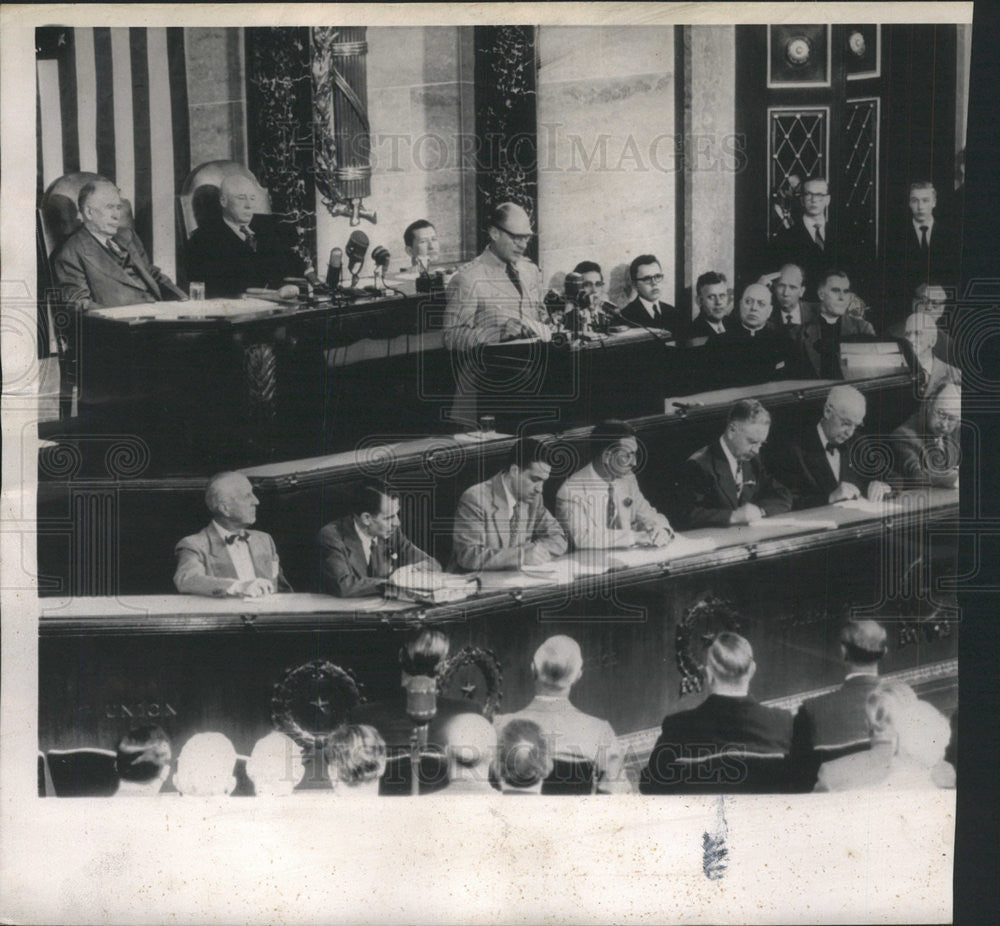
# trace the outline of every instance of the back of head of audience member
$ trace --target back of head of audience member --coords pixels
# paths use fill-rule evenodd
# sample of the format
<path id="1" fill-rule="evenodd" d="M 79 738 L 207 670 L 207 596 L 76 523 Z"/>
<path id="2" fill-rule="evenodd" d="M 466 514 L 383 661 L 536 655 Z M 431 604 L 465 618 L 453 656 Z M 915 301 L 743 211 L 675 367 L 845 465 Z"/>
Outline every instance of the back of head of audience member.
<path id="1" fill-rule="evenodd" d="M 277 731 L 273 731 L 257 741 L 246 764 L 247 775 L 253 783 L 257 796 L 276 797 L 290 794 L 301 781 L 305 773 L 301 747 L 286 735 Z"/>
<path id="2" fill-rule="evenodd" d="M 517 719 L 509 722 L 502 729 L 498 746 L 498 774 L 505 792 L 540 793 L 543 781 L 552 773 L 553 762 L 548 743 L 540 727 L 532 721 Z"/>
<path id="3" fill-rule="evenodd" d="M 224 735 L 216 732 L 197 733 L 185 743 L 178 757 L 174 783 L 178 791 L 185 796 L 222 796 L 230 794 L 237 782 L 233 774 L 237 756 L 233 743 Z"/>
<path id="4" fill-rule="evenodd" d="M 750 683 L 756 671 L 752 648 L 747 640 L 738 634 L 726 631 L 717 635 L 706 654 L 705 674 L 709 689 L 714 694 L 729 696 L 743 697 L 748 694 Z"/>
<path id="5" fill-rule="evenodd" d="M 567 696 L 572 686 L 581 677 L 583 670 L 583 662 L 581 650 L 576 641 L 566 635 L 556 635 L 546 640 L 537 650 L 532 661 L 532 669 L 535 681 L 535 687 L 537 694 Z"/>
<path id="6" fill-rule="evenodd" d="M 172 755 L 170 742 L 164 730 L 156 724 L 133 727 L 122 737 L 117 746 L 116 767 L 119 778 L 119 794 L 158 794 L 169 775 Z"/>
<path id="7" fill-rule="evenodd" d="M 402 647 L 399 653 L 400 664 L 403 675 L 408 677 L 421 676 L 434 677 L 449 654 L 450 644 L 448 637 L 440 631 L 425 628 Z"/>
<path id="8" fill-rule="evenodd" d="M 849 673 L 878 674 L 878 662 L 884 657 L 887 651 L 887 634 L 881 625 L 871 620 L 858 620 L 847 623 L 841 630 L 840 639 L 841 652 Z"/>
<path id="9" fill-rule="evenodd" d="M 920 700 L 907 684 L 893 680 L 885 680 L 869 695 L 866 704 L 866 714 L 873 742 L 895 742 L 895 755 L 910 758 L 924 768 L 929 769 L 943 760 L 951 733 L 949 722 L 933 705 Z"/>
<path id="10" fill-rule="evenodd" d="M 377 796 L 379 781 L 385 770 L 387 753 L 385 741 L 374 727 L 357 724 L 345 724 L 338 728 L 328 737 L 324 749 L 331 780 L 335 787 L 344 786 L 341 792 L 359 796 Z"/>
<path id="11" fill-rule="evenodd" d="M 449 781 L 464 780 L 480 782 L 488 785 L 489 769 L 496 752 L 496 729 L 483 715 L 469 712 L 455 715 L 448 720 L 442 729 L 441 735 L 448 765 Z"/>

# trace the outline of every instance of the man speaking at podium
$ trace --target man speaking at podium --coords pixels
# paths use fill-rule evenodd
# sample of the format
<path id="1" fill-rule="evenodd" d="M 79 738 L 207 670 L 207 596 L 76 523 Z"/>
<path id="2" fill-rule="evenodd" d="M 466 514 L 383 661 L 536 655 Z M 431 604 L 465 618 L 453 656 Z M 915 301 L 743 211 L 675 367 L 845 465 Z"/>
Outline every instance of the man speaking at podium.
<path id="1" fill-rule="evenodd" d="M 241 174 L 230 174 L 221 181 L 219 195 L 221 214 L 208 220 L 193 233 L 188 243 L 187 256 L 188 275 L 191 280 L 205 282 L 206 297 L 237 297 L 251 287 L 280 288 L 285 277 L 301 276 L 305 269 L 301 260 L 281 234 L 273 216 L 255 213 L 259 198 L 258 187 L 252 178 Z"/>
<path id="2" fill-rule="evenodd" d="M 124 206 L 118 189 L 109 179 L 99 178 L 82 186 L 77 200 L 82 226 L 69 237 L 53 258 L 53 274 L 64 301 L 83 312 L 95 309 L 174 299 L 185 300 L 186 296 L 166 275 L 150 262 L 140 241 L 131 228 L 122 227 Z"/>
<path id="3" fill-rule="evenodd" d="M 488 230 L 490 242 L 480 255 L 460 269 L 449 285 L 444 325 L 445 344 L 452 349 L 467 349 L 483 344 L 493 344 L 521 338 L 535 338 L 548 341 L 551 336 L 543 303 L 539 268 L 523 255 L 533 235 L 528 214 L 518 204 L 507 202 L 496 207 L 490 217 Z"/>

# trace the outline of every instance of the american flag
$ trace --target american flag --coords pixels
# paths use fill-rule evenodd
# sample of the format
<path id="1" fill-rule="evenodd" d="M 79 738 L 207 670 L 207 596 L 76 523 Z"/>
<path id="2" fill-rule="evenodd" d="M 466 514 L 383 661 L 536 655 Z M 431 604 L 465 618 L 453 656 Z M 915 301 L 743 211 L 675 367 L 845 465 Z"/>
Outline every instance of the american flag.
<path id="1" fill-rule="evenodd" d="M 191 167 L 183 28 L 77 28 L 50 26 L 36 29 L 38 196 L 61 175 L 78 171 L 95 172 L 114 180 L 133 207 L 136 230 L 156 265 L 176 279 L 178 243 L 176 239 L 175 198 Z"/>

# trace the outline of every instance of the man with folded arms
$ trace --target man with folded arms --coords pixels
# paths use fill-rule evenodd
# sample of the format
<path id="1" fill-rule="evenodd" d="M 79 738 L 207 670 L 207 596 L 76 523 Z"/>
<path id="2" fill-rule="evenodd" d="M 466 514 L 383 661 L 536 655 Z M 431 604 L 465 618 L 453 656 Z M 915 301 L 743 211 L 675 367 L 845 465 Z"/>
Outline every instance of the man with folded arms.
<path id="1" fill-rule="evenodd" d="M 730 410 L 725 431 L 718 440 L 696 452 L 683 465 L 674 486 L 676 519 L 682 529 L 712 526 L 747 525 L 766 517 L 783 514 L 790 510 L 792 502 L 791 494 L 783 484 L 769 474 L 758 455 L 770 430 L 770 414 L 757 400 L 745 399 L 735 403 Z"/>
<path id="2" fill-rule="evenodd" d="M 131 228 L 122 226 L 124 205 L 116 185 L 105 178 L 98 178 L 82 186 L 77 199 L 82 226 L 64 242 L 53 258 L 52 266 L 55 283 L 60 287 L 62 299 L 80 311 L 168 300 L 184 300 L 188 297 L 158 268 L 151 263 L 140 241 Z"/>
<path id="3" fill-rule="evenodd" d="M 862 497 L 877 503 L 892 491 L 889 485 L 858 472 L 853 463 L 853 437 L 857 429 L 863 425 L 866 409 L 865 396 L 853 387 L 845 384 L 834 386 L 829 392 L 820 421 L 792 439 L 777 455 L 775 470 L 783 482 L 791 490 L 795 509 L 817 507 Z"/>
<path id="4" fill-rule="evenodd" d="M 347 515 L 326 525 L 320 532 L 318 539 L 321 551 L 323 587 L 329 594 L 342 597 L 357 597 L 381 594 L 390 575 L 402 566 L 418 565 L 429 571 L 440 571 L 440 565 L 430 556 L 414 545 L 402 532 L 399 519 L 400 499 L 385 483 L 370 481 L 360 485 L 353 494 Z"/>
<path id="5" fill-rule="evenodd" d="M 211 523 L 199 533 L 183 538 L 176 546 L 177 565 L 173 580 L 178 592 L 219 597 L 258 597 L 292 589 L 282 573 L 274 541 L 267 533 L 248 529 L 256 520 L 256 509 L 259 502 L 248 479 L 239 472 L 223 472 L 212 477 L 206 490 L 205 502 L 213 517 Z"/>
<path id="6" fill-rule="evenodd" d="M 569 544 L 560 523 L 545 509 L 542 490 L 551 470 L 546 445 L 537 438 L 521 438 L 513 448 L 506 468 L 485 482 L 472 486 L 463 493 L 456 512 L 453 533 L 453 554 L 458 567 L 468 570 L 517 569 L 524 565 L 540 565 L 565 553 Z"/>
<path id="7" fill-rule="evenodd" d="M 591 462 L 566 480 L 557 493 L 556 514 L 576 549 L 603 549 L 626 548 L 637 545 L 665 547 L 674 539 L 674 532 L 666 517 L 654 509 L 644 497 L 633 472 L 639 445 L 634 430 L 624 421 L 608 420 L 596 426 L 590 436 Z"/>

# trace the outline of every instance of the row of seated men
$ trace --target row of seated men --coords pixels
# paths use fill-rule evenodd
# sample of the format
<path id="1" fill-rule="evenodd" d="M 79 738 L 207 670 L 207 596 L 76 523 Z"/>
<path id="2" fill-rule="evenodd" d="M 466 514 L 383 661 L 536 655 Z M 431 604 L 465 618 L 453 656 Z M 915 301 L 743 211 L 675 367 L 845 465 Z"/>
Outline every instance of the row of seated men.
<path id="1" fill-rule="evenodd" d="M 664 272 L 655 255 L 639 255 L 629 265 L 629 283 L 636 296 L 620 309 L 602 299 L 604 280 L 600 265 L 588 260 L 577 265 L 584 290 L 613 320 L 732 354 L 717 365 L 739 373 L 732 385 L 780 379 L 841 378 L 839 351 L 841 342 L 875 339 L 876 332 L 860 300 L 852 294 L 850 272 L 816 261 L 817 237 L 822 241 L 825 218 L 808 215 L 812 237 L 798 234 L 797 224 L 773 252 L 773 267 L 763 268 L 760 280 L 745 287 L 734 307 L 725 274 L 711 271 L 700 275 L 695 288 L 698 313 L 692 322 L 660 298 Z M 487 221 L 490 242 L 479 256 L 461 268 L 449 284 L 444 322 L 446 343 L 454 349 L 524 337 L 550 339 L 553 320 L 545 307 L 539 269 L 524 256 L 533 233 L 527 212 L 512 202 L 498 205 Z M 136 234 L 122 224 L 125 209 L 119 192 L 111 181 L 100 179 L 84 185 L 77 201 L 83 225 L 53 256 L 53 274 L 65 301 L 83 310 L 187 297 L 171 280 L 150 262 Z M 204 282 L 208 296 L 236 296 L 254 286 L 279 286 L 284 278 L 312 272 L 267 216 L 255 213 L 260 190 L 249 176 L 234 174 L 223 179 L 219 192 L 220 212 L 195 231 L 187 245 L 188 278 Z M 878 336 L 906 338 L 914 358 L 914 373 L 932 383 L 961 380 L 945 330 L 945 291 L 929 274 L 934 262 L 927 262 L 927 272 L 907 297 L 907 305 Z M 426 272 L 440 255 L 436 229 L 428 220 L 417 220 L 404 231 L 404 242 L 413 268 Z M 934 227 L 932 186 L 917 184 L 910 197 L 920 208 L 922 235 L 935 242 L 945 233 Z M 812 209 L 820 201 L 807 191 L 803 208 Z M 826 182 L 809 180 L 804 188 Z"/>
<path id="2" fill-rule="evenodd" d="M 770 432 L 770 414 L 756 399 L 742 399 L 731 407 L 725 429 L 718 439 L 693 453 L 673 477 L 670 519 L 646 500 L 635 474 L 639 444 L 634 430 L 624 421 L 605 421 L 594 428 L 589 439 L 589 461 L 570 475 L 558 489 L 554 514 L 546 509 L 542 489 L 552 470 L 552 444 L 536 437 L 519 438 L 504 469 L 462 493 L 453 519 L 451 571 L 516 570 L 550 561 L 572 550 L 669 547 L 677 530 L 750 524 L 785 512 L 863 499 L 876 503 L 910 487 L 958 487 L 961 398 L 959 386 L 943 383 L 889 438 L 867 447 L 854 436 L 866 417 L 866 398 L 852 386 L 838 383 L 829 392 L 821 417 L 763 459 L 761 453 Z M 211 478 L 205 494 L 212 520 L 205 528 L 177 543 L 174 583 L 178 592 L 204 595 L 250 597 L 291 590 L 282 572 L 278 550 L 270 534 L 252 529 L 259 501 L 247 477 L 230 471 Z M 400 498 L 386 484 L 366 480 L 357 487 L 346 514 L 323 527 L 317 538 L 319 572 L 325 592 L 344 598 L 382 594 L 403 566 L 439 572 L 442 565 L 408 539 L 400 528 Z"/>
<path id="3" fill-rule="evenodd" d="M 796 714 L 762 705 L 748 693 L 756 668 L 750 643 L 734 632 L 718 633 L 706 651 L 704 674 L 708 695 L 697 707 L 667 715 L 647 763 L 638 776 L 638 790 L 647 794 L 714 792 L 774 792 L 952 788 L 955 783 L 953 734 L 947 719 L 903 682 L 878 677 L 878 664 L 887 651 L 886 631 L 874 620 L 846 624 L 839 640 L 846 673 L 842 687 L 802 703 Z M 629 793 L 637 786 L 610 724 L 573 706 L 569 694 L 583 673 L 582 651 L 572 638 L 560 634 L 545 641 L 531 659 L 536 696 L 520 710 L 488 721 L 473 702 L 438 697 L 434 719 L 426 724 L 423 757 L 439 759 L 436 764 L 420 762 L 418 790 L 448 795 L 504 793 L 528 794 Z M 353 796 L 404 793 L 412 769 L 404 767 L 416 721 L 407 713 L 406 688 L 412 678 L 433 679 L 448 651 L 448 639 L 437 630 L 423 630 L 401 650 L 401 696 L 360 706 L 323 744 L 326 772 L 305 786 L 333 788 L 337 795 Z M 235 787 L 236 750 L 222 733 L 195 733 L 179 754 L 172 787 L 183 795 L 228 795 Z M 171 745 L 160 727 L 146 726 L 130 731 L 118 744 L 116 762 L 122 795 L 159 794 L 171 771 Z M 258 741 L 245 765 L 257 796 L 280 796 L 301 787 L 309 766 L 317 767 L 288 736 L 274 732 Z"/>

